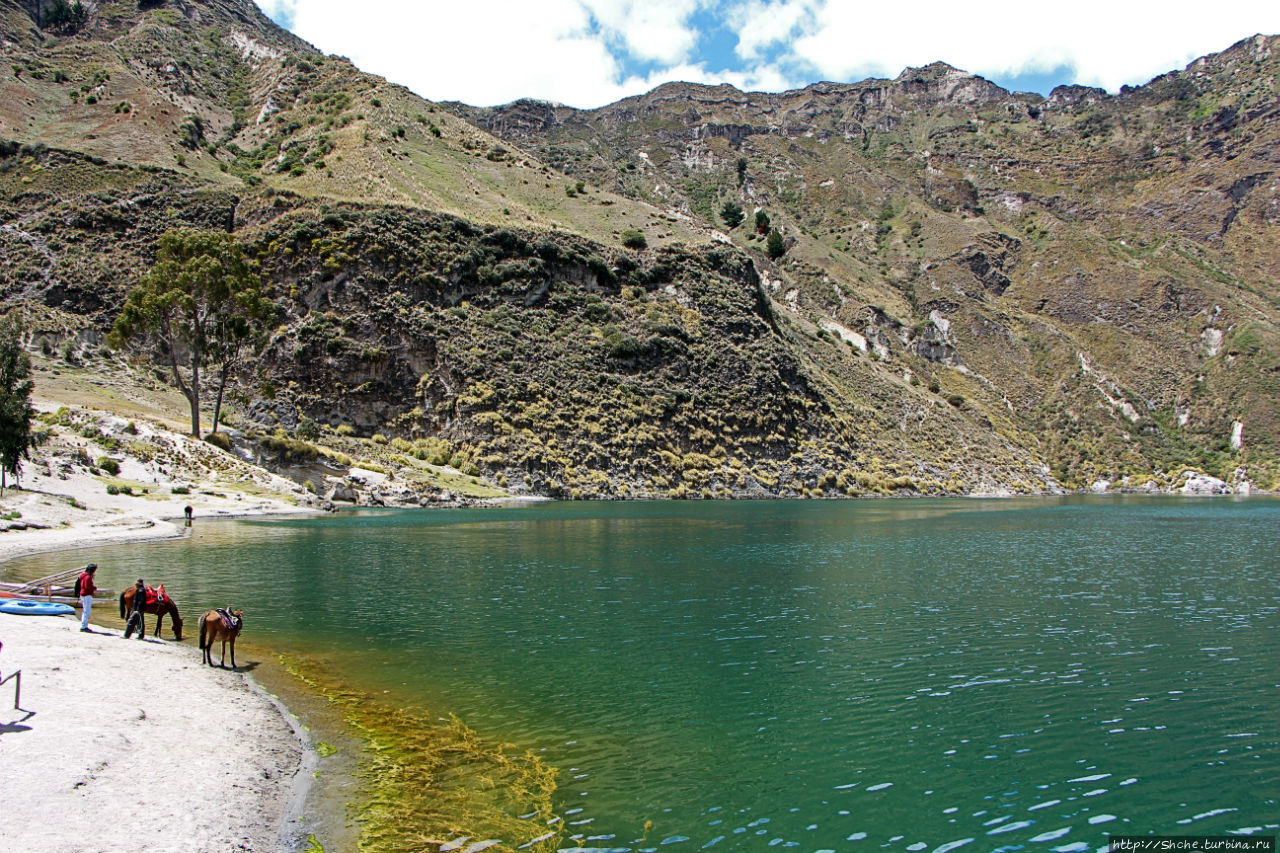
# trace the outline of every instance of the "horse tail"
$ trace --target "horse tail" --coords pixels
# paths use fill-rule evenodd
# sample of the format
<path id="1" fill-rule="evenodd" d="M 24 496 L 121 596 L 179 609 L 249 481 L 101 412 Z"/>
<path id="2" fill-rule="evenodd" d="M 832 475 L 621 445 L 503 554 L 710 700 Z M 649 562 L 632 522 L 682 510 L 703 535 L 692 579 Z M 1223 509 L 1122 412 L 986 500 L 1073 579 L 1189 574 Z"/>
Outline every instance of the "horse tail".
<path id="1" fill-rule="evenodd" d="M 199 646 L 202 650 L 207 647 L 206 640 L 206 614 L 202 614 L 199 618 Z"/>
<path id="2" fill-rule="evenodd" d="M 126 615 L 125 592 L 123 590 L 119 597 L 120 615 L 123 619 Z"/>

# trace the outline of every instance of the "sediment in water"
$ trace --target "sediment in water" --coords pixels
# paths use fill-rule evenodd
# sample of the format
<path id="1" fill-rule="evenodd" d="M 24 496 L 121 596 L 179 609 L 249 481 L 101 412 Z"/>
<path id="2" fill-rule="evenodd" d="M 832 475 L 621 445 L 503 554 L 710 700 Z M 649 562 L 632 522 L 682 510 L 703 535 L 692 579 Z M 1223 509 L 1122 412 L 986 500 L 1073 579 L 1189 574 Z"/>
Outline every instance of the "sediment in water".
<path id="1" fill-rule="evenodd" d="M 359 783 L 351 808 L 360 850 L 372 853 L 394 853 L 434 849 L 550 852 L 558 849 L 563 823 L 553 810 L 557 771 L 531 752 L 484 739 L 455 716 L 435 717 L 423 709 L 393 707 L 368 695 L 331 682 L 317 662 L 281 656 L 282 668 L 326 702 L 361 746 L 353 771 Z"/>

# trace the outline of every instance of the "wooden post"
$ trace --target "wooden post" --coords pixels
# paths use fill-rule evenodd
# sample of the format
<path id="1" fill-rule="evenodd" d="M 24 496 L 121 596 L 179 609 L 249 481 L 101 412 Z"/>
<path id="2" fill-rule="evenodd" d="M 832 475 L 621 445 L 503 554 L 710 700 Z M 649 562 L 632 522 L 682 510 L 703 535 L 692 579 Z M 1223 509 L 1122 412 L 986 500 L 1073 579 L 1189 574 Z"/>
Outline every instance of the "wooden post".
<path id="1" fill-rule="evenodd" d="M 11 680 L 15 680 L 15 695 L 14 706 L 15 710 L 21 710 L 20 705 L 21 669 L 0 680 L 0 686 Z"/>

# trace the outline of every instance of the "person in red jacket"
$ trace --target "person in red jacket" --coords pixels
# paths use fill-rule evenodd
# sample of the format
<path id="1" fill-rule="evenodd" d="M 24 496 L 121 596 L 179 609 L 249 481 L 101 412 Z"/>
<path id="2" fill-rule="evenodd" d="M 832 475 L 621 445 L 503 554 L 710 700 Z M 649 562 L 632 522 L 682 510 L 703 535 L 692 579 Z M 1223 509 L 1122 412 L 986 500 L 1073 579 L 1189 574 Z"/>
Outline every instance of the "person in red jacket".
<path id="1" fill-rule="evenodd" d="M 88 626 L 93 600 L 93 594 L 96 590 L 94 578 L 98 565 L 92 563 L 87 565 L 78 577 L 76 586 L 82 607 L 82 613 L 80 629 L 83 632 L 92 632 Z"/>

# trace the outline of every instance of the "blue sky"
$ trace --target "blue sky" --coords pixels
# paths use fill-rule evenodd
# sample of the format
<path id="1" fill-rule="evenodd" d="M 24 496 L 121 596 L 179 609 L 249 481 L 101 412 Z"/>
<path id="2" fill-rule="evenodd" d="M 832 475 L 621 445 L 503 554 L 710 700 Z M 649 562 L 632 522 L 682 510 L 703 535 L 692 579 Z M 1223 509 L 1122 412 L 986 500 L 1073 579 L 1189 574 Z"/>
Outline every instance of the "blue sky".
<path id="1" fill-rule="evenodd" d="M 1069 5 L 991 0 L 964 3 L 923 0 L 901 3 L 824 0 L 493 0 L 481 3 L 393 0 L 257 0 L 275 20 L 328 53 L 346 56 L 362 69 L 404 85 L 427 98 L 491 106 L 527 96 L 583 107 L 599 106 L 673 80 L 732 84 L 744 90 L 778 91 L 824 80 L 852 82 L 872 77 L 895 77 L 905 68 L 941 60 L 1015 90 L 1048 93 L 1056 84 L 1080 83 L 1117 91 L 1122 84 L 1138 85 L 1255 34 L 1280 34 L 1280 3 L 1224 0 L 1215 4 L 1080 0 Z"/>

